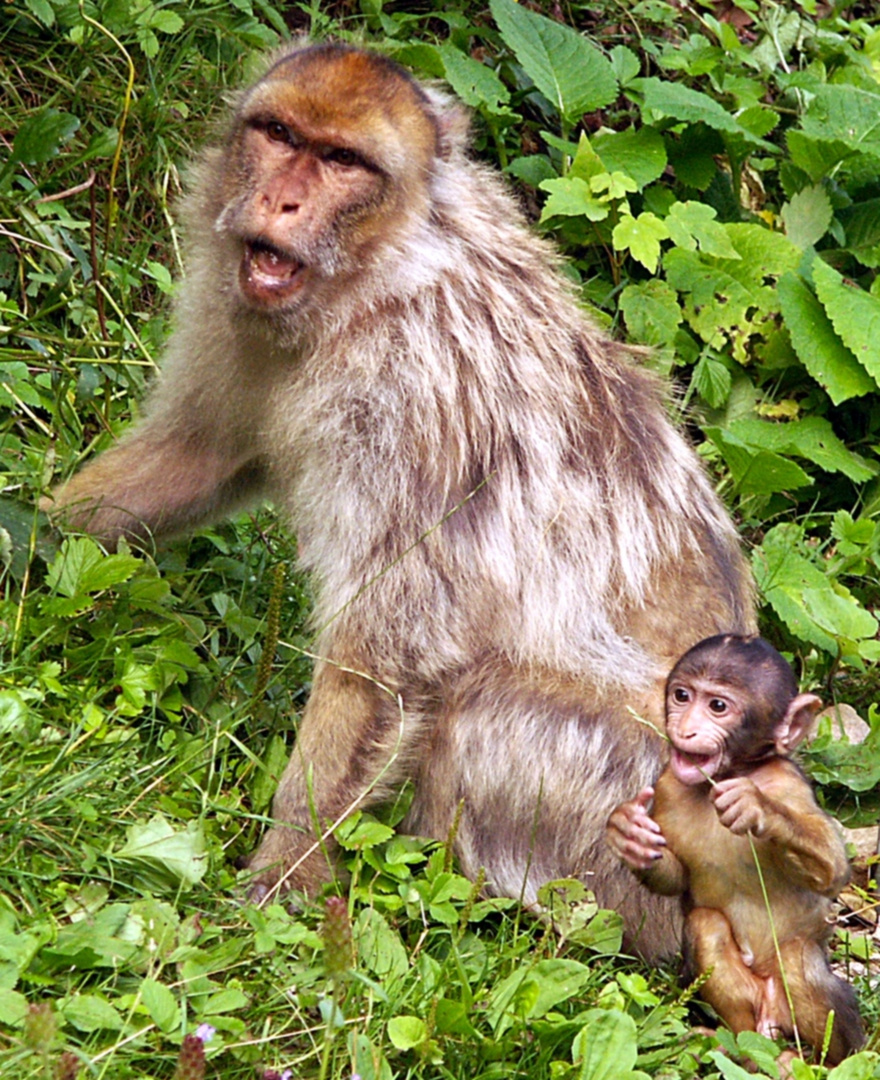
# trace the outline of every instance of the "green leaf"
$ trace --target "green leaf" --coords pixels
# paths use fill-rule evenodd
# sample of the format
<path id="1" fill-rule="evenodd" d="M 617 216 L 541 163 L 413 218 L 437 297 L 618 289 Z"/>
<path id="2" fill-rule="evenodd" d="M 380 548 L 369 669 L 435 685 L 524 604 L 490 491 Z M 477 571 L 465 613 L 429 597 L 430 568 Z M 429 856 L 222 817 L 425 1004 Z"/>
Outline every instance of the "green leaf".
<path id="1" fill-rule="evenodd" d="M 26 5 L 29 11 L 47 28 L 53 26 L 55 22 L 55 13 L 51 4 L 46 0 L 26 0 Z"/>
<path id="2" fill-rule="evenodd" d="M 532 967 L 521 968 L 513 972 L 494 987 L 490 995 L 487 1010 L 487 1018 L 497 1037 L 515 1022 L 517 1016 L 533 1019 L 542 1017 L 556 1005 L 578 993 L 591 979 L 590 969 L 580 962 L 566 959 L 541 960 Z"/>
<path id="3" fill-rule="evenodd" d="M 108 1001 L 94 995 L 82 995 L 75 996 L 62 1005 L 61 1011 L 65 1020 L 81 1031 L 92 1032 L 99 1030 L 121 1031 L 125 1025 L 120 1014 Z"/>
<path id="4" fill-rule="evenodd" d="M 546 155 L 529 155 L 517 158 L 508 165 L 505 171 L 534 188 L 538 188 L 543 181 L 556 178 L 558 174 L 551 161 Z"/>
<path id="5" fill-rule="evenodd" d="M 707 255 L 725 259 L 740 259 L 740 255 L 732 243 L 724 225 L 716 220 L 716 210 L 703 202 L 690 201 L 675 202 L 664 220 L 672 240 L 677 246 L 692 251 L 698 246 Z"/>
<path id="6" fill-rule="evenodd" d="M 787 134 L 786 138 L 792 163 L 803 170 L 815 183 L 832 174 L 840 163 L 853 155 L 854 151 L 843 141 L 836 139 L 825 139 L 808 136 L 800 130 L 792 129 Z"/>
<path id="7" fill-rule="evenodd" d="M 182 830 L 175 831 L 161 814 L 156 814 L 146 823 L 133 825 L 128 829 L 126 843 L 112 854 L 114 859 L 138 865 L 143 873 L 152 878 L 157 877 L 166 884 L 170 882 L 184 888 L 191 887 L 200 881 L 207 869 L 207 857 L 203 832 L 198 822 L 192 821 Z"/>
<path id="8" fill-rule="evenodd" d="M 796 194 L 782 208 L 781 215 L 788 238 L 798 247 L 804 250 L 812 246 L 825 235 L 831 223 L 833 216 L 831 201 L 824 187 L 818 184 L 806 188 Z"/>
<path id="9" fill-rule="evenodd" d="M 670 237 L 665 223 L 650 212 L 643 212 L 636 218 L 628 215 L 623 217 L 614 229 L 612 235 L 614 250 L 626 250 L 652 274 L 656 271 L 660 253 L 660 241 Z"/>
<path id="10" fill-rule="evenodd" d="M 829 1072 L 827 1080 L 873 1080 L 876 1076 L 877 1059 L 876 1052 L 866 1051 L 848 1058 Z"/>
<path id="11" fill-rule="evenodd" d="M 427 1029 L 424 1021 L 416 1016 L 406 1015 L 392 1018 L 388 1023 L 387 1030 L 389 1039 L 396 1049 L 404 1051 L 415 1048 L 424 1043 L 427 1037 Z"/>
<path id="12" fill-rule="evenodd" d="M 718 131 L 739 135 L 748 142 L 774 152 L 773 147 L 744 127 L 714 99 L 707 95 L 678 83 L 653 77 L 634 80 L 631 84 L 643 97 L 643 111 L 650 110 L 665 117 L 692 123 L 703 123 Z"/>
<path id="13" fill-rule="evenodd" d="M 0 1016 L 4 1025 L 12 1027 L 17 1027 L 21 1026 L 28 1012 L 28 1002 L 24 995 L 11 989 L 0 988 Z"/>
<path id="14" fill-rule="evenodd" d="M 812 266 L 813 279 L 818 296 L 828 315 L 836 332 L 862 365 L 875 380 L 880 379 L 880 300 L 856 285 L 845 284 L 841 275 L 821 259 L 816 259 Z"/>
<path id="15" fill-rule="evenodd" d="M 792 524 L 782 524 L 771 529 L 753 554 L 752 563 L 755 579 L 767 602 L 795 636 L 820 648 L 836 657 L 840 651 L 839 639 L 853 635 L 846 633 L 856 628 L 868 628 L 868 622 L 862 618 L 865 612 L 854 598 L 839 587 L 834 588 L 822 570 L 803 554 L 804 533 L 802 527 Z M 838 599 L 820 597 L 827 592 Z"/>
<path id="16" fill-rule="evenodd" d="M 80 120 L 75 116 L 48 106 L 32 116 L 19 127 L 15 137 L 9 161 L 33 164 L 48 161 L 59 153 L 62 145 L 72 137 L 80 127 Z"/>
<path id="17" fill-rule="evenodd" d="M 728 224 L 723 226 L 740 259 L 719 259 L 706 253 L 674 248 L 664 256 L 664 268 L 670 284 L 685 294 L 684 311 L 690 325 L 704 341 L 719 351 L 728 346 L 737 360 L 745 364 L 750 358 L 750 338 L 754 335 L 766 335 L 776 327 L 778 308 L 775 280 L 785 272 L 796 269 L 802 254 L 785 236 L 754 224 Z"/>
<path id="18" fill-rule="evenodd" d="M 810 477 L 795 463 L 775 453 L 756 447 L 724 429 L 709 427 L 703 432 L 717 447 L 729 468 L 737 489 L 742 494 L 770 494 L 809 486 L 812 482 Z"/>
<path id="19" fill-rule="evenodd" d="M 821 417 L 813 416 L 797 420 L 780 423 L 751 418 L 743 418 L 730 423 L 727 430 L 730 434 L 757 448 L 803 457 L 829 472 L 841 472 L 856 483 L 863 483 L 875 476 L 875 470 L 866 464 L 864 460 L 849 450 L 834 432 L 830 422 Z"/>
<path id="20" fill-rule="evenodd" d="M 504 40 L 537 88 L 555 107 L 564 120 L 576 122 L 583 114 L 609 105 L 617 96 L 617 82 L 611 65 L 593 45 L 569 27 L 551 20 L 509 0 L 490 0 L 491 12 Z"/>
<path id="21" fill-rule="evenodd" d="M 711 356 L 707 355 L 702 357 L 694 369 L 692 377 L 692 381 L 695 389 L 707 404 L 714 409 L 721 408 L 726 402 L 730 394 L 732 383 L 731 373 L 725 365 Z"/>
<path id="22" fill-rule="evenodd" d="M 539 188 L 550 193 L 542 209 L 541 222 L 555 216 L 585 217 L 591 221 L 600 221 L 605 219 L 610 212 L 608 204 L 595 197 L 586 181 L 575 175 L 542 181 Z"/>
<path id="23" fill-rule="evenodd" d="M 644 127 L 639 130 L 632 128 L 619 132 L 599 132 L 589 140 L 608 173 L 619 171 L 632 178 L 640 190 L 662 176 L 667 164 L 665 144 L 661 135 L 652 128 Z"/>
<path id="24" fill-rule="evenodd" d="M 90 537 L 67 537 L 47 574 L 48 584 L 64 596 L 73 597 L 95 593 L 126 581 L 144 564 L 136 556 L 122 554 L 106 555 Z"/>
<path id="25" fill-rule="evenodd" d="M 146 978 L 142 981 L 140 989 L 141 998 L 153 1021 L 161 1031 L 167 1034 L 179 1027 L 181 1020 L 181 1013 L 179 1003 L 169 988 L 163 984 L 151 978 Z"/>
<path id="26" fill-rule="evenodd" d="M 647 281 L 628 285 L 622 290 L 619 306 L 624 316 L 629 337 L 634 341 L 656 347 L 672 344 L 683 315 L 675 291 L 665 282 L 657 278 Z"/>
<path id="27" fill-rule="evenodd" d="M 627 1014 L 614 1009 L 591 1009 L 584 1014 L 584 1025 L 573 1041 L 572 1048 L 572 1058 L 578 1068 L 577 1075 L 578 1080 L 635 1080 L 647 1075 L 631 1070 L 637 1058 L 637 1031 L 635 1021 Z"/>
<path id="28" fill-rule="evenodd" d="M 405 977 L 409 969 L 409 959 L 399 934 L 390 927 L 382 914 L 372 908 L 363 908 L 358 917 L 355 938 L 358 944 L 358 960 L 381 981 L 399 979 Z"/>
<path id="29" fill-rule="evenodd" d="M 510 99 L 509 92 L 494 70 L 451 45 L 443 44 L 437 49 L 443 61 L 446 79 L 457 95 L 469 106 L 473 108 L 485 107 L 492 114 L 503 113 Z"/>
<path id="30" fill-rule="evenodd" d="M 709 1052 L 708 1056 L 715 1064 L 719 1070 L 724 1080 L 752 1080 L 752 1075 L 725 1055 L 722 1051 L 717 1050 Z"/>
<path id="31" fill-rule="evenodd" d="M 179 33 L 183 28 L 185 24 L 183 19 L 177 14 L 166 9 L 155 9 L 150 13 L 149 24 L 153 29 L 166 33 L 171 34 Z"/>
<path id="32" fill-rule="evenodd" d="M 870 92 L 860 87 L 838 83 L 820 87 L 810 103 L 802 119 L 802 128 L 805 135 L 842 142 L 851 149 L 880 158 L 880 125 L 877 120 L 880 115 L 880 93 Z"/>
<path id="33" fill-rule="evenodd" d="M 637 55 L 627 47 L 622 45 L 617 45 L 610 50 L 609 57 L 615 75 L 621 86 L 625 86 L 633 79 L 637 77 L 641 67 L 640 61 Z"/>
<path id="34" fill-rule="evenodd" d="M 793 273 L 787 273 L 780 278 L 778 289 L 781 311 L 798 357 L 812 377 L 824 388 L 835 405 L 877 390 L 877 384 L 838 336 L 821 303 L 801 278 Z"/>

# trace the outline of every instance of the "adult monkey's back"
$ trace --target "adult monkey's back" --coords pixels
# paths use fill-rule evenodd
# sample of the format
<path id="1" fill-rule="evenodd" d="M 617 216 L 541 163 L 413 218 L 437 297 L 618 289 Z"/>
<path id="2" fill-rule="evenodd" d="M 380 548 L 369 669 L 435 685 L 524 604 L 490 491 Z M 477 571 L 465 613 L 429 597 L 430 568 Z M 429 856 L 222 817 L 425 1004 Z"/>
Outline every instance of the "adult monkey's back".
<path id="1" fill-rule="evenodd" d="M 606 817 L 627 794 L 655 778 L 660 751 L 652 732 L 632 721 L 626 706 L 661 720 L 663 677 L 683 649 L 711 633 L 752 629 L 751 591 L 733 528 L 689 449 L 665 417 L 658 389 L 619 346 L 584 319 L 547 246 L 529 232 L 497 176 L 466 159 L 466 125 L 459 107 L 379 55 L 334 44 L 288 49 L 237 102 L 224 144 L 203 154 L 185 210 L 189 265 L 162 371 L 141 420 L 122 441 L 54 494 L 68 522 L 107 539 L 178 533 L 265 497 L 274 501 L 297 531 L 303 565 L 317 577 L 318 664 L 294 753 L 276 794 L 273 826 L 253 859 L 259 892 L 279 884 L 312 890 L 330 872 L 313 844 L 308 783 L 323 822 L 358 800 L 375 804 L 411 777 L 417 788 L 409 825 L 441 838 L 465 799 L 456 845 L 466 873 L 485 867 L 489 889 L 533 901 L 544 880 L 580 874 L 603 902 L 623 909 L 646 952 L 675 945 L 669 903 L 634 889 L 629 875 L 601 845 Z"/>

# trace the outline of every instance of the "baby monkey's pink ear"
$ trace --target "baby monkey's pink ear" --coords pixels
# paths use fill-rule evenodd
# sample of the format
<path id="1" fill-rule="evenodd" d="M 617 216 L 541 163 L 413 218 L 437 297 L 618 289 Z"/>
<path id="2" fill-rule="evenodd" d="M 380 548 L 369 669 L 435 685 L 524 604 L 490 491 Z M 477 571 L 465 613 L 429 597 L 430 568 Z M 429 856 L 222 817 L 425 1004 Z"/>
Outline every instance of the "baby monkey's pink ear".
<path id="1" fill-rule="evenodd" d="M 815 694 L 803 693 L 793 698 L 788 707 L 784 716 L 777 726 L 774 734 L 777 751 L 781 756 L 787 756 L 812 732 L 817 714 L 823 706 L 821 699 Z"/>

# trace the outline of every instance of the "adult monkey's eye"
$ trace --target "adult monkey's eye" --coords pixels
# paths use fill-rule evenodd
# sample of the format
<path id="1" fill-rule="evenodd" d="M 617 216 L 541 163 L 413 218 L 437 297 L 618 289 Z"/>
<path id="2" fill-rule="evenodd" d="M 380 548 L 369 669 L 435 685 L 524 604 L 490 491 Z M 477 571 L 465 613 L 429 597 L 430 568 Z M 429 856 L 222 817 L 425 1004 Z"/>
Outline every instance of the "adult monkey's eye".
<path id="1" fill-rule="evenodd" d="M 271 141 L 280 142 L 290 142 L 289 132 L 286 127 L 278 121 L 269 121 L 265 128 L 267 136 Z"/>
<path id="2" fill-rule="evenodd" d="M 342 147 L 332 149 L 327 155 L 325 159 L 337 164 L 348 166 L 357 165 L 360 161 L 359 155 L 354 151 L 350 149 Z"/>

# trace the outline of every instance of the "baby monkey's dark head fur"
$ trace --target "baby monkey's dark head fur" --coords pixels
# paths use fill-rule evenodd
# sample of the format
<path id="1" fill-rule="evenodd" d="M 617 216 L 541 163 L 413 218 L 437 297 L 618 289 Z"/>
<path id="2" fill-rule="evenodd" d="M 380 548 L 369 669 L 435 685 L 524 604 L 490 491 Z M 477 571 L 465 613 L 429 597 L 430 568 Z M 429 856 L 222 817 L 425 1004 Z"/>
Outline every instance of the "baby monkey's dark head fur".
<path id="1" fill-rule="evenodd" d="M 669 675 L 666 692 L 668 732 L 673 749 L 673 767 L 679 766 L 684 782 L 699 782 L 699 776 L 716 780 L 748 771 L 758 763 L 777 755 L 786 757 L 806 734 L 821 703 L 815 695 L 800 694 L 792 669 L 774 647 L 760 637 L 725 634 L 704 639 L 682 656 Z M 698 773 L 685 781 L 695 768 Z"/>

